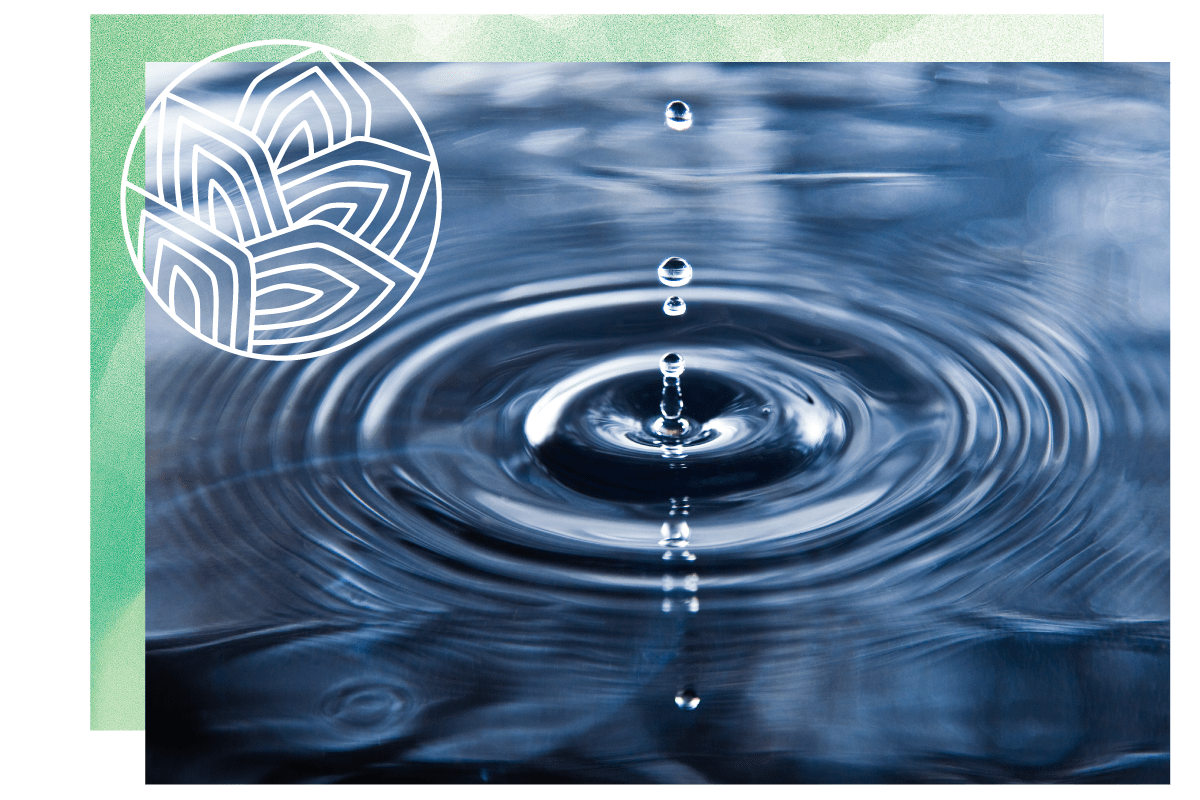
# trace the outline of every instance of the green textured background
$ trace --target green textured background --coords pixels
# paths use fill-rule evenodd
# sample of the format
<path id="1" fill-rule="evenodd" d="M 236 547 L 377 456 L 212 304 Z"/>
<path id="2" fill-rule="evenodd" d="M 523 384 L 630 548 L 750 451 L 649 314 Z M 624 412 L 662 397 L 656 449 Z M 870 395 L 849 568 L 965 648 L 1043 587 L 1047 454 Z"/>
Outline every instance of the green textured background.
<path id="1" fill-rule="evenodd" d="M 96 15 L 91 18 L 91 721 L 92 730 L 141 730 L 144 726 L 144 289 L 127 256 L 119 214 L 120 182 L 126 151 L 145 109 L 145 62 L 195 62 L 230 46 L 265 39 L 296 39 L 324 44 L 369 61 L 1102 61 L 1103 17 L 1098 15 L 573 15 L 527 17 L 512 15 L 419 15 L 405 16 Z"/>

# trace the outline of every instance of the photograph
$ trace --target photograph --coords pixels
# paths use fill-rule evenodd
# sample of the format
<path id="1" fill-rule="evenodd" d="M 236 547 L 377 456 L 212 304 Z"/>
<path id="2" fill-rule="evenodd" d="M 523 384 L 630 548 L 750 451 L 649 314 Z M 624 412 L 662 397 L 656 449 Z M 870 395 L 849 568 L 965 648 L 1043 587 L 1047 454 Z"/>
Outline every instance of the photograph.
<path id="1" fill-rule="evenodd" d="M 121 330 L 145 376 L 145 775 L 147 783 L 1166 783 L 1170 781 L 1170 66 L 1165 63 L 378 62 L 311 41 L 271 39 L 240 44 L 193 63 L 145 63 L 145 115 L 126 143 L 119 201 L 129 280 L 142 282 L 145 313 Z"/>

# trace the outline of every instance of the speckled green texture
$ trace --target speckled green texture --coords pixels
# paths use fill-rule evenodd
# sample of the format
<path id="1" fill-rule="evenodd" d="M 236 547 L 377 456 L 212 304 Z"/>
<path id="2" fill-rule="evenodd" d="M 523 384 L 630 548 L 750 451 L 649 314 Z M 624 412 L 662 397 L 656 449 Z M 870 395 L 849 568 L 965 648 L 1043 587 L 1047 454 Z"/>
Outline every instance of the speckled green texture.
<path id="1" fill-rule="evenodd" d="M 952 60 L 966 61 L 1102 61 L 1103 17 L 1099 15 L 928 15 L 899 34 L 868 46 L 865 61 L 923 61 L 944 60 L 946 53 L 958 54 Z"/>
<path id="2" fill-rule="evenodd" d="M 130 292 L 137 298 L 119 323 L 113 346 L 99 365 L 93 360 L 92 373 L 94 382 L 91 395 L 91 480 L 92 536 L 91 565 L 92 727 L 98 729 L 141 729 L 141 682 L 130 686 L 119 678 L 132 675 L 132 663 L 142 664 L 141 649 L 130 649 L 128 636 L 102 647 L 111 637 L 112 629 L 144 591 L 144 478 L 145 456 L 144 407 L 144 313 L 142 284 L 135 274 L 136 284 Z M 97 307 L 111 303 L 112 290 L 101 294 L 99 300 L 93 283 L 93 332 L 97 327 Z M 116 258 L 128 259 L 122 244 Z M 128 696 L 123 704 L 115 695 Z M 136 699 L 137 709 L 128 708 Z M 117 236 L 124 237 L 118 226 Z"/>
<path id="3" fill-rule="evenodd" d="M 119 208 L 119 188 L 125 154 L 145 108 L 144 63 L 198 61 L 222 49 L 256 40 L 285 38 L 319 42 L 369 61 L 755 61 L 1102 60 L 1103 18 L 1099 15 L 738 15 L 380 16 L 98 15 L 91 19 L 91 407 L 92 418 L 91 723 L 93 730 L 143 728 L 144 550 L 144 291 L 125 251 Z"/>
<path id="4" fill-rule="evenodd" d="M 92 710 L 93 728 L 111 730 L 140 730 L 144 728 L 143 688 L 144 684 L 144 659 L 139 657 L 144 650 L 145 620 L 145 594 L 144 590 L 126 605 L 106 629 L 104 635 L 96 645 L 92 673 Z"/>

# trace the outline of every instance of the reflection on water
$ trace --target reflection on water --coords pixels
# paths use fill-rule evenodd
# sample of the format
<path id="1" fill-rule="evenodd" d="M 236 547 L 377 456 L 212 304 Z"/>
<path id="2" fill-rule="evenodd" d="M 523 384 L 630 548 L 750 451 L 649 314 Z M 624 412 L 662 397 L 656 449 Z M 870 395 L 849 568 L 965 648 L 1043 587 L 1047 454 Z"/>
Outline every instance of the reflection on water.
<path id="1" fill-rule="evenodd" d="M 402 65 L 383 69 L 418 110 L 436 149 L 444 187 L 443 231 L 430 269 L 403 310 L 366 340 L 310 362 L 256 362 L 209 348 L 147 303 L 147 768 L 149 781 L 744 782 L 1167 781 L 1169 764 L 1168 71 L 1161 65 Z M 686 433 L 663 439 L 664 381 L 677 381 Z M 653 270 L 682 286 L 672 255 L 689 262 L 677 314 Z M 687 371 L 670 376 L 662 354 L 679 353 Z"/>

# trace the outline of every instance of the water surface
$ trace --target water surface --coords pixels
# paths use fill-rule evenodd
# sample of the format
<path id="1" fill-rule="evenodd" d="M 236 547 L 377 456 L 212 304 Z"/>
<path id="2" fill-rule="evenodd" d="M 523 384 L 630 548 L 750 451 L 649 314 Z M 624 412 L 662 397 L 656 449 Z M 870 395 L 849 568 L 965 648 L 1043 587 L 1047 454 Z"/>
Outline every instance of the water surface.
<path id="1" fill-rule="evenodd" d="M 419 112 L 436 150 L 445 194 L 441 236 L 420 287 L 389 323 L 355 346 L 305 362 L 259 362 L 211 349 L 147 302 L 147 778 L 152 782 L 850 782 L 1167 781 L 1169 776 L 1169 556 L 1168 75 L 1165 65 L 1078 64 L 544 65 L 380 65 Z M 682 354 L 684 413 L 714 435 L 668 458 L 625 434 L 659 413 L 662 355 Z M 676 255 L 695 269 L 687 286 L 662 286 L 655 268 Z M 674 98 L 688 103 L 692 125 L 676 131 L 663 112 Z M 686 301 L 686 314 L 662 312 L 671 295 Z"/>

